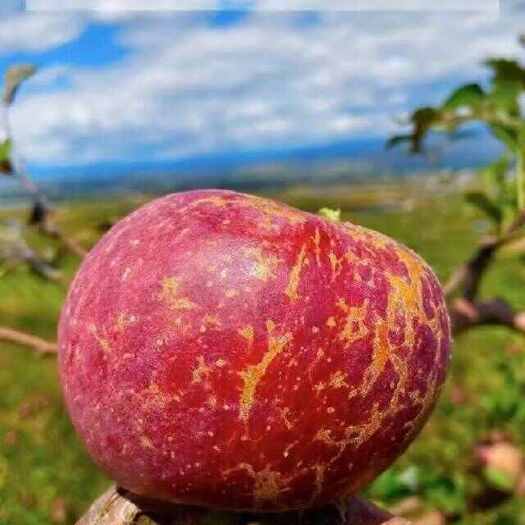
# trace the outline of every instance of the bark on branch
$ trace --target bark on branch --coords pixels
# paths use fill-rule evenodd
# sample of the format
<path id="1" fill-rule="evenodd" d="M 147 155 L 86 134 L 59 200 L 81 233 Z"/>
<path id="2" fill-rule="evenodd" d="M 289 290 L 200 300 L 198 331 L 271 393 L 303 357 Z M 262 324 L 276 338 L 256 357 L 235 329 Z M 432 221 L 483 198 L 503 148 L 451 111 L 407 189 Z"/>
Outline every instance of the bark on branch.
<path id="1" fill-rule="evenodd" d="M 62 243 L 63 246 L 69 251 L 78 257 L 82 259 L 87 256 L 87 251 L 74 239 L 64 234 L 63 231 L 54 225 L 51 225 L 46 223 L 40 227 L 40 231 L 44 234 L 53 239 L 55 239 Z"/>
<path id="2" fill-rule="evenodd" d="M 449 309 L 454 333 L 457 334 L 465 330 L 474 326 L 491 325 L 499 325 L 506 326 L 519 332 L 525 333 L 525 312 L 521 311 L 515 311 L 505 300 L 498 298 L 486 301 L 470 301 L 464 298 L 460 298 L 453 301 Z"/>
<path id="3" fill-rule="evenodd" d="M 29 347 L 42 354 L 57 354 L 57 347 L 56 343 L 50 342 L 39 337 L 22 332 L 9 328 L 0 326 L 0 340 L 9 342 Z"/>
<path id="4" fill-rule="evenodd" d="M 251 514 L 214 511 L 192 507 L 175 506 L 134 497 L 125 491 L 117 489 L 113 486 L 94 502 L 85 515 L 78 521 L 76 525 L 209 525 L 215 523 L 223 525 L 359 525 L 409 525 L 408 521 L 393 516 L 361 498 L 352 498 L 341 510 L 334 506 L 309 511 L 266 514 Z"/>
<path id="5" fill-rule="evenodd" d="M 481 283 L 488 269 L 493 262 L 498 251 L 508 244 L 513 242 L 520 229 L 525 225 L 525 210 L 522 210 L 504 233 L 497 237 L 486 239 L 468 261 L 453 272 L 449 280 L 443 287 L 448 300 L 453 333 L 457 334 L 475 326 L 486 325 L 500 325 L 508 327 L 519 332 L 525 333 L 525 311 L 515 311 L 505 299 L 497 298 L 486 300 L 479 300 L 478 296 Z M 461 289 L 460 297 L 454 299 L 450 297 L 459 289 Z"/>
<path id="6" fill-rule="evenodd" d="M 504 243 L 499 239 L 484 242 L 470 260 L 456 270 L 444 286 L 445 295 L 449 296 L 463 285 L 463 292 L 462 294 L 465 299 L 472 300 L 477 296 L 482 278 L 485 272 L 491 263 L 498 249 Z"/>

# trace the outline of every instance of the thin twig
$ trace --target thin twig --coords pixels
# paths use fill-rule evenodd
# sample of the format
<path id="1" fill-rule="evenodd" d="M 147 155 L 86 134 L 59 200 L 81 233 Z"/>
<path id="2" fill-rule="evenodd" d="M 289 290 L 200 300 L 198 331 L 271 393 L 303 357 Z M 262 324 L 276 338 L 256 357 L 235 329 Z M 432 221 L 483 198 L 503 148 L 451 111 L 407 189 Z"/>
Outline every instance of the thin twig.
<path id="1" fill-rule="evenodd" d="M 515 236 L 525 223 L 525 209 L 521 209 L 514 220 L 500 236 L 491 238 L 483 242 L 469 260 L 454 271 L 444 286 L 444 290 L 446 297 L 451 296 L 459 287 L 464 286 L 462 296 L 472 301 L 476 297 L 478 292 L 480 283 L 485 272 L 491 263 L 499 249 L 505 246 L 515 240 Z"/>
<path id="2" fill-rule="evenodd" d="M 521 227 L 525 225 L 525 209 L 522 209 L 517 215 L 513 222 L 510 225 L 507 229 L 505 233 L 505 238 L 509 238 L 521 228 Z"/>
<path id="3" fill-rule="evenodd" d="M 56 354 L 58 349 L 57 344 L 43 339 L 39 337 L 22 332 L 9 328 L 0 326 L 0 340 L 18 344 L 23 346 L 27 346 L 32 348 L 39 353 L 44 354 Z"/>
<path id="4" fill-rule="evenodd" d="M 505 242 L 501 237 L 496 239 L 491 239 L 482 244 L 468 261 L 453 272 L 451 276 L 444 286 L 444 291 L 446 296 L 450 296 L 459 288 L 463 286 L 462 296 L 472 301 L 477 295 L 482 278 L 485 272 L 491 263 L 497 251 Z"/>
<path id="5" fill-rule="evenodd" d="M 515 240 L 515 236 L 525 223 L 525 209 L 519 212 L 515 219 L 501 236 L 489 239 L 482 243 L 470 259 L 454 271 L 444 287 L 445 294 L 448 298 L 453 333 L 457 334 L 474 327 L 484 325 L 497 325 L 504 326 L 525 334 L 525 311 L 516 311 L 508 302 L 501 298 L 496 298 L 481 301 L 477 299 L 481 282 L 499 250 L 503 247 Z M 453 300 L 449 297 L 456 291 L 462 286 L 462 291 L 459 297 Z"/>
<path id="6" fill-rule="evenodd" d="M 48 207 L 48 200 L 45 194 L 26 171 L 22 161 L 15 153 L 13 145 L 12 161 L 13 176 L 20 184 L 32 197 L 34 204 L 42 203 L 47 210 Z M 75 240 L 65 235 L 62 230 L 55 225 L 50 223 L 46 213 L 42 219 L 42 221 L 39 225 L 39 231 L 48 236 L 61 242 L 67 249 L 78 257 L 83 258 L 87 255 L 87 251 Z M 3 114 L 4 128 L 7 139 L 14 143 L 12 136 L 11 124 L 8 105 L 3 104 Z"/>
<path id="7" fill-rule="evenodd" d="M 55 226 L 57 225 L 52 225 L 45 221 L 43 225 L 40 226 L 39 230 L 46 235 L 61 242 L 64 247 L 72 253 L 80 258 L 84 258 L 87 254 L 87 252 L 76 240 L 65 235 L 62 230 Z"/>

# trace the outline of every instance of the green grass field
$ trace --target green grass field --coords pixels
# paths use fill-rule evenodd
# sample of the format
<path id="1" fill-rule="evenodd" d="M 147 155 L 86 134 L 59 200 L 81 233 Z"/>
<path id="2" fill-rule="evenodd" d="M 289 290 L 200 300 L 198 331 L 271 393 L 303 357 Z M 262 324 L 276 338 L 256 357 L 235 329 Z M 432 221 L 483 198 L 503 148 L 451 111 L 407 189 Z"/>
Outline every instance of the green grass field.
<path id="1" fill-rule="evenodd" d="M 440 510 L 448 516 L 450 522 L 464 524 L 525 524 L 525 502 L 517 496 L 502 497 L 500 503 L 483 510 L 477 499 L 482 492 L 505 485 L 505 480 L 494 475 L 482 477 L 475 467 L 472 448 L 493 431 L 505 432 L 513 443 L 525 451 L 525 339 L 504 329 L 482 328 L 461 336 L 455 341 L 452 365 L 446 388 L 431 420 L 410 450 L 368 490 L 369 496 L 391 508 L 416 502 L 425 508 Z M 0 343 L 0 525 L 72 523 L 110 482 L 92 465 L 76 438 L 63 408 L 54 357 L 43 358 L 23 347 Z M 480 218 L 463 205 L 460 196 L 427 193 L 407 203 L 406 192 L 372 187 L 356 189 L 343 188 L 332 194 L 298 190 L 283 192 L 280 197 L 294 205 L 314 211 L 323 206 L 342 207 L 344 219 L 374 228 L 401 240 L 427 258 L 442 279 L 472 251 L 484 226 Z M 55 339 L 56 323 L 65 288 L 38 279 L 25 268 L 18 268 L 0 278 L 0 324 L 22 329 L 50 339 Z M 137 200 L 123 200 L 117 204 L 109 202 L 85 203 L 59 209 L 58 219 L 88 247 L 99 235 L 95 226 L 102 221 L 119 217 L 137 205 Z M 518 307 L 525 307 L 525 264 L 516 257 L 499 259 L 483 284 L 483 295 L 503 295 Z M 64 261 L 67 275 L 72 275 L 79 261 L 69 258 Z"/>

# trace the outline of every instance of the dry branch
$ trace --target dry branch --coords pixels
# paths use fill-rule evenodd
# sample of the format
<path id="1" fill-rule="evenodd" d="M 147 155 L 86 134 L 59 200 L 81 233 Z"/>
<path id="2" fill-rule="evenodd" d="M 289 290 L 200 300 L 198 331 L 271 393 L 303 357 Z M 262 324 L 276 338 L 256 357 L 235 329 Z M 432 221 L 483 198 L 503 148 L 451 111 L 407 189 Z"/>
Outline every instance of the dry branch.
<path id="1" fill-rule="evenodd" d="M 519 332 L 525 333 L 525 312 L 521 311 L 515 311 L 505 300 L 498 298 L 486 301 L 477 301 L 471 302 L 464 298 L 458 298 L 452 302 L 449 308 L 454 334 L 457 334 L 475 326 L 490 325 L 499 325 L 508 327 Z"/>
<path id="2" fill-rule="evenodd" d="M 503 244 L 502 239 L 492 239 L 482 244 L 473 256 L 468 261 L 453 272 L 449 280 L 444 286 L 445 296 L 451 296 L 458 288 L 463 287 L 462 297 L 472 301 L 478 294 L 480 284 L 485 272 L 493 260 L 497 251 Z"/>
<path id="3" fill-rule="evenodd" d="M 74 239 L 65 235 L 64 232 L 54 225 L 47 224 L 47 222 L 40 227 L 40 231 L 44 234 L 53 239 L 57 240 L 70 252 L 80 258 L 84 258 L 87 254 L 87 251 Z"/>
<path id="4" fill-rule="evenodd" d="M 57 347 L 56 343 L 50 342 L 39 337 L 5 327 L 0 327 L 0 340 L 18 344 L 21 345 L 30 347 L 39 353 L 44 354 L 53 354 L 57 353 Z"/>
<path id="5" fill-rule="evenodd" d="M 481 244 L 469 260 L 454 271 L 444 287 L 445 294 L 448 300 L 453 333 L 457 334 L 473 327 L 485 325 L 501 325 L 525 334 L 525 311 L 516 311 L 508 302 L 501 298 L 493 298 L 489 300 L 478 300 L 478 296 L 481 283 L 488 269 L 493 262 L 498 251 L 515 241 L 520 229 L 525 225 L 525 210 L 522 210 L 504 233 L 497 237 L 487 239 Z M 451 296 L 461 288 L 460 296 L 452 300 Z"/>
<path id="6" fill-rule="evenodd" d="M 78 521 L 77 525 L 206 525 L 217 523 L 223 525 L 369 525 L 409 525 L 408 521 L 393 516 L 361 498 L 352 498 L 342 510 L 332 506 L 321 509 L 301 512 L 291 512 L 279 514 L 245 514 L 213 511 L 191 507 L 174 506 L 137 498 L 124 491 L 112 487 L 95 501 L 85 515 Z"/>

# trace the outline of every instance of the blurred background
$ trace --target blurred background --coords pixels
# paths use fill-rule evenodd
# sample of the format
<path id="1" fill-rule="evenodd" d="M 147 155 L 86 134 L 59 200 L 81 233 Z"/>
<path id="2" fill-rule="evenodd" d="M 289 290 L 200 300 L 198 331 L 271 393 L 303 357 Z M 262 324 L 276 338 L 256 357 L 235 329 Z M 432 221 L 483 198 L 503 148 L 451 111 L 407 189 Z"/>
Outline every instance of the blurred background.
<path id="1" fill-rule="evenodd" d="M 12 1 L 0 7 L 0 71 L 5 77 L 0 135 L 0 512 L 0 524 L 72 524 L 109 482 L 92 464 L 76 439 L 62 404 L 54 357 L 57 320 L 67 287 L 86 250 L 118 219 L 156 195 L 202 187 L 221 187 L 266 195 L 337 220 L 349 220 L 389 234 L 419 252 L 431 263 L 446 288 L 455 331 L 454 355 L 447 385 L 431 420 L 406 454 L 368 489 L 369 498 L 420 525 L 469 524 L 525 525 L 525 231 L 525 46 L 525 4 L 502 0 L 499 11 L 399 12 L 259 11 L 256 6 L 195 12 L 59 11 L 22 13 L 23 2 Z"/>

